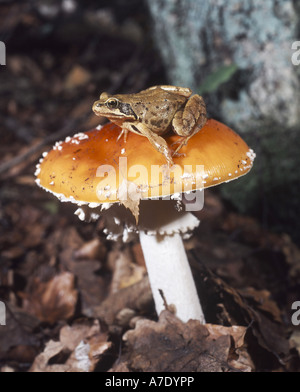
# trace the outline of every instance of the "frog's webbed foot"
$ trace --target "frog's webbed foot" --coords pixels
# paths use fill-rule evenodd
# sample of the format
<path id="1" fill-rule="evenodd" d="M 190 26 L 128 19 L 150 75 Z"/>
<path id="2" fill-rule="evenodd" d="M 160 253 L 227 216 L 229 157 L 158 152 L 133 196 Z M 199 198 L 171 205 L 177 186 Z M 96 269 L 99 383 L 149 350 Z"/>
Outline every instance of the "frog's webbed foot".
<path id="1" fill-rule="evenodd" d="M 117 138 L 117 141 L 119 141 L 124 134 L 124 142 L 126 143 L 127 140 L 128 130 L 123 128 Z"/>
<path id="2" fill-rule="evenodd" d="M 172 157 L 179 157 L 177 158 L 181 157 L 185 157 L 187 155 L 185 153 L 181 153 L 174 151 L 172 151 Z"/>
<path id="3" fill-rule="evenodd" d="M 175 150 L 172 155 L 173 156 L 179 156 L 186 155 L 183 153 L 179 153 L 179 151 L 183 146 L 187 145 L 188 141 L 194 134 L 184 137 L 183 138 L 178 140 L 173 143 L 172 142 L 172 146 L 178 144 L 180 145 L 175 149 Z"/>
<path id="4" fill-rule="evenodd" d="M 179 138 L 171 144 L 171 146 L 172 148 L 177 145 L 180 145 L 182 142 L 182 137 Z"/>
<path id="5" fill-rule="evenodd" d="M 184 153 L 180 153 L 178 152 L 181 147 L 182 146 L 180 146 L 182 142 L 182 138 L 180 138 L 178 139 L 171 144 L 171 149 L 172 157 L 181 157 L 187 155 Z M 174 150 L 173 147 L 177 145 L 179 145 L 179 147 Z"/>

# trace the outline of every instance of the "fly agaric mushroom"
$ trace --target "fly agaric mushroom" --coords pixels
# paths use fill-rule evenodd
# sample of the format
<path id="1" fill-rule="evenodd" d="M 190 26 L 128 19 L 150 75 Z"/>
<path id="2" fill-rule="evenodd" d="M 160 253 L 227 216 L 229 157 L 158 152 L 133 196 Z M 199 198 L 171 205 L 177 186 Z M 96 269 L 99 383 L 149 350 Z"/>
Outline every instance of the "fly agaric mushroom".
<path id="1" fill-rule="evenodd" d="M 164 157 L 151 146 L 147 139 L 133 133 L 129 135 L 126 143 L 118 139 L 120 128 L 111 123 L 85 133 L 80 133 L 68 138 L 63 142 L 58 142 L 49 153 L 44 153 L 36 171 L 36 183 L 63 201 L 69 201 L 79 206 L 75 213 L 83 220 L 96 219 L 102 214 L 106 222 L 107 239 L 121 239 L 126 242 L 134 234 L 139 234 L 157 313 L 160 314 L 166 304 L 173 305 L 176 316 L 185 322 L 191 319 L 205 321 L 184 247 L 183 240 L 199 225 L 199 220 L 186 209 L 196 210 L 194 202 L 182 208 L 180 198 L 183 193 L 202 205 L 204 188 L 233 180 L 249 172 L 253 164 L 255 154 L 240 137 L 224 124 L 210 119 L 202 129 L 190 139 L 188 146 L 183 148 L 181 156 L 174 158 L 174 166 L 170 169 L 165 164 Z M 180 136 L 172 135 L 166 138 L 168 146 L 177 141 Z"/>

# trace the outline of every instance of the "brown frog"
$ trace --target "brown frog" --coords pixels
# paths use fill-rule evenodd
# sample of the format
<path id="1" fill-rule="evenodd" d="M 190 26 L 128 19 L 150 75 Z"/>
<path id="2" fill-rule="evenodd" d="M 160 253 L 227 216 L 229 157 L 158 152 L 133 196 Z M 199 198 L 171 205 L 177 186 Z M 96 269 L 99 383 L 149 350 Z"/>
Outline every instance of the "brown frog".
<path id="1" fill-rule="evenodd" d="M 206 107 L 203 98 L 197 94 L 192 96 L 192 91 L 188 88 L 174 86 L 162 85 L 152 87 L 135 94 L 122 94 L 110 95 L 104 92 L 100 95 L 100 99 L 94 103 L 93 110 L 96 115 L 107 117 L 111 121 L 121 127 L 122 131 L 119 137 L 124 134 L 125 142 L 128 131 L 146 136 L 155 149 L 164 155 L 169 165 L 173 165 L 172 155 L 176 155 L 182 147 L 187 144 L 188 140 L 202 128 L 206 122 Z M 176 150 L 172 153 L 162 135 L 166 134 L 171 128 L 178 135 L 182 137 Z"/>

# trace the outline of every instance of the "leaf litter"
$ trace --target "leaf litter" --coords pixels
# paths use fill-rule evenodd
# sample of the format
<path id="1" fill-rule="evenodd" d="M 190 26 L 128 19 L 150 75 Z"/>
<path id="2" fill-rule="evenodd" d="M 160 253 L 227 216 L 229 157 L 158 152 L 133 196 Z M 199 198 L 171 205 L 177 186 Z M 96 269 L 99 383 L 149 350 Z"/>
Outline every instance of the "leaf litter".
<path id="1" fill-rule="evenodd" d="M 122 371 L 179 372 L 208 372 L 241 371 L 251 371 L 253 366 L 244 346 L 244 338 L 247 328 L 238 326 L 228 327 L 210 324 L 202 325 L 197 321 L 193 319 L 184 324 L 170 312 L 166 310 L 160 314 L 158 322 L 145 319 L 137 320 L 135 329 L 127 332 L 123 337 L 126 343 L 127 353 L 122 356 L 112 370 L 117 372 Z"/>
<path id="2" fill-rule="evenodd" d="M 27 206 L 16 211 L 11 204 L 3 211 L 5 220 L 12 225 L 11 236 L 1 235 L 2 261 L 0 268 L 1 286 L 1 298 L 5 298 L 8 310 L 7 325 L 0 328 L 0 368 L 4 371 L 57 372 L 126 371 L 208 371 L 212 372 L 293 371 L 299 366 L 298 335 L 289 322 L 290 312 L 288 305 L 296 297 L 299 281 L 297 247 L 283 236 L 263 232 L 258 225 L 245 218 L 248 225 L 243 225 L 241 216 L 225 215 L 217 204 L 222 202 L 213 194 L 207 194 L 211 206 L 215 205 L 223 219 L 216 218 L 210 209 L 202 231 L 200 226 L 193 237 L 186 242 L 186 248 L 208 324 L 202 325 L 192 320 L 184 324 L 167 309 L 157 318 L 139 242 L 124 245 L 104 240 L 102 221 L 86 224 L 77 221 L 69 209 L 45 216 L 44 208 Z M 40 230 L 32 230 L 33 238 L 29 239 L 31 230 L 36 222 Z M 22 247 L 16 252 L 16 238 Z M 236 229 L 239 235 L 232 239 L 232 234 Z M 26 241 L 22 244 L 20 233 Z"/>
<path id="3" fill-rule="evenodd" d="M 5 127 L 0 148 L 3 161 L 0 166 L 0 298 L 6 305 L 6 326 L 0 326 L 0 371 L 54 372 L 131 371 L 167 370 L 172 371 L 300 371 L 299 328 L 291 324 L 291 304 L 299 299 L 300 285 L 300 249 L 286 233 L 279 234 L 263 229 L 258 221 L 230 210 L 214 191 L 205 192 L 205 208 L 198 214 L 202 222 L 193 237 L 185 243 L 194 276 L 208 324 L 202 326 L 193 320 L 183 325 L 173 314 L 166 310 L 157 318 L 139 242 L 124 245 L 107 241 L 102 232 L 104 221 L 84 224 L 75 217 L 73 206 L 58 202 L 37 188 L 33 180 L 35 165 L 43 151 L 50 149 L 54 142 L 79 130 L 83 131 L 97 126 L 100 120 L 90 112 L 91 103 L 99 93 L 98 86 L 113 92 L 118 90 L 139 91 L 164 74 L 159 62 L 151 74 L 154 53 L 142 51 L 142 46 L 124 34 L 115 39 L 115 24 L 102 35 L 97 30 L 91 43 L 94 49 L 90 54 L 85 49 L 87 36 L 82 39 L 83 30 L 73 30 L 72 42 L 68 41 L 71 24 L 58 13 L 58 19 L 49 19 L 50 32 L 60 27 L 61 36 L 43 34 L 44 19 L 30 5 L 11 3 L 1 11 L 10 39 L 11 57 L 0 83 L 1 124 Z M 26 48 L 29 33 L 44 46 L 43 36 L 60 54 L 44 50 L 30 53 Z M 100 65 L 98 57 L 110 38 L 115 48 Z M 83 9 L 82 16 L 84 24 L 100 15 L 92 8 Z M 70 51 L 61 50 L 62 36 L 70 43 Z M 132 199 L 129 206 L 138 215 L 138 201 Z M 24 52 L 18 51 L 20 38 L 24 45 Z M 111 68 L 111 64 L 118 64 L 118 71 Z M 134 54 L 128 64 L 128 52 Z M 99 29 L 102 23 L 94 23 Z"/>

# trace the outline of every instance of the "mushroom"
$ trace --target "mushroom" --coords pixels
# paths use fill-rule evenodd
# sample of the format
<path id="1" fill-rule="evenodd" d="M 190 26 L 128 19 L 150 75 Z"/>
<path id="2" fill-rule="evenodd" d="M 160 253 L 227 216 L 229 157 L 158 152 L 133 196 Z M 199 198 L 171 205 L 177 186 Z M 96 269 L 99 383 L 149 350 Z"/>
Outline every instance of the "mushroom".
<path id="1" fill-rule="evenodd" d="M 191 212 L 203 207 L 203 189 L 209 187 L 233 180 L 249 172 L 253 164 L 255 154 L 240 137 L 229 128 L 216 120 L 210 119 L 199 133 L 192 137 L 187 146 L 183 147 L 180 156 L 174 158 L 174 166 L 170 168 L 165 164 L 164 157 L 151 146 L 147 139 L 132 133 L 128 137 L 127 142 L 118 139 L 120 128 L 110 123 L 85 133 L 79 133 L 61 142 L 57 142 L 49 153 L 45 153 L 37 166 L 36 181 L 39 186 L 52 193 L 62 201 L 72 202 L 78 206 L 76 213 L 81 220 L 96 220 L 102 215 L 107 225 L 105 230 L 108 239 L 120 239 L 126 242 L 138 234 L 143 252 L 156 308 L 158 315 L 167 306 L 172 306 L 176 316 L 185 322 L 193 318 L 205 324 L 205 320 L 185 250 L 183 242 L 199 224 L 199 220 Z M 171 135 L 165 139 L 169 145 L 177 141 L 180 137 L 176 135 Z M 190 201 L 186 204 L 182 204 L 182 194 Z"/>

